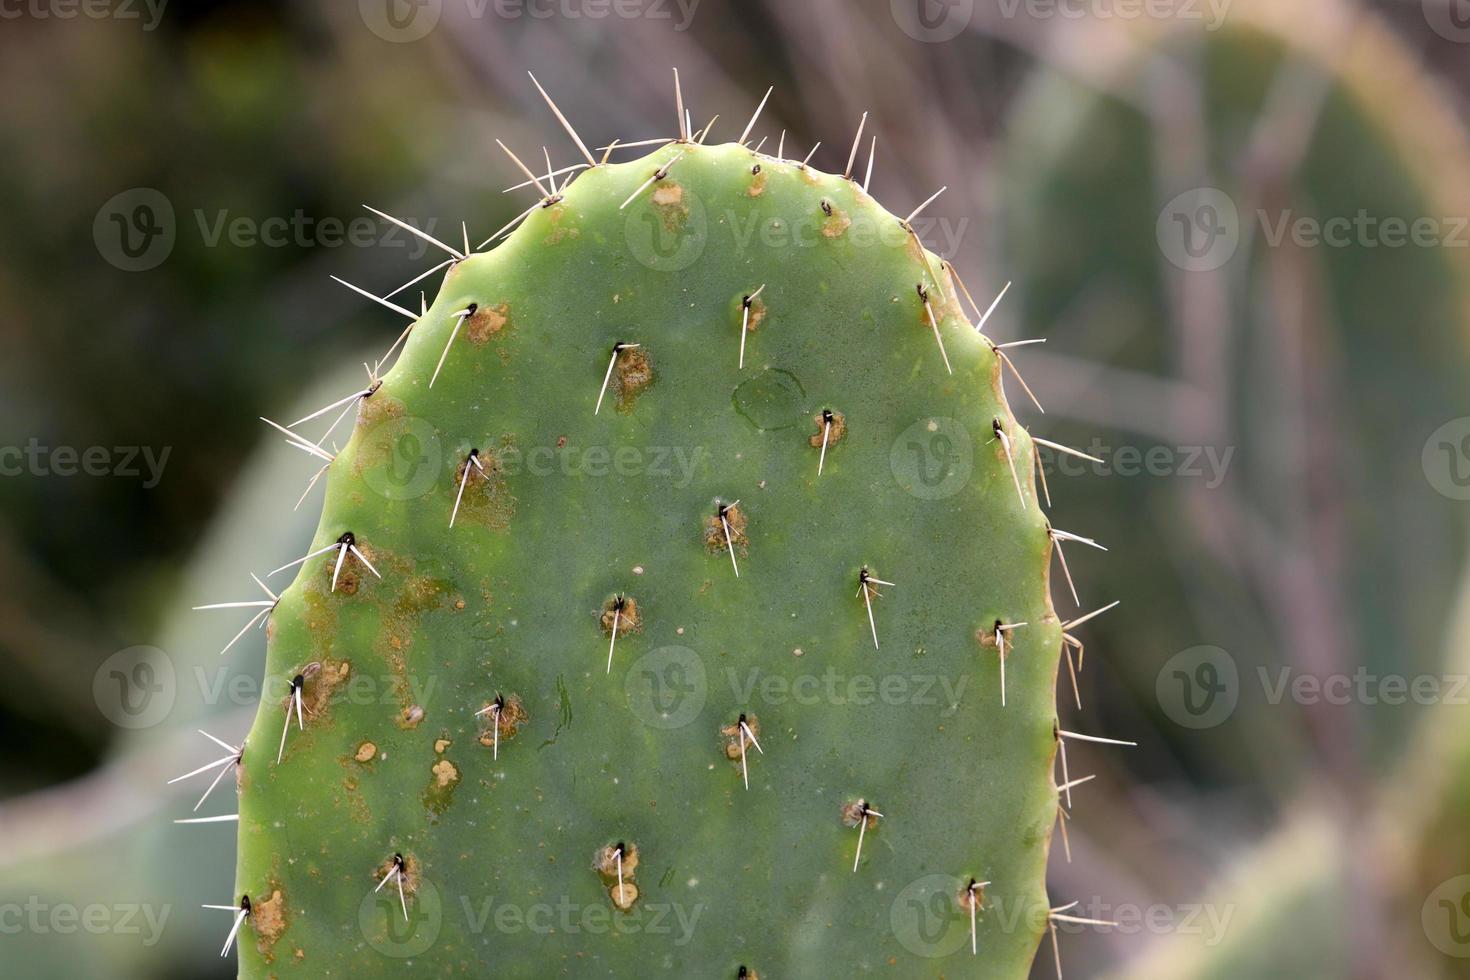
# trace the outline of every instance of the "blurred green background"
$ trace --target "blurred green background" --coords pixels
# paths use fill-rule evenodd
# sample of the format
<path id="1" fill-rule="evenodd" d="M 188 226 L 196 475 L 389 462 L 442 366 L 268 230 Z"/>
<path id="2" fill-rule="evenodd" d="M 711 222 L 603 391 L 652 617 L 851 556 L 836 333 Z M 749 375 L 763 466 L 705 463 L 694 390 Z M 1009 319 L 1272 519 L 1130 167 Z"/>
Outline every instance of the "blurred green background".
<path id="1" fill-rule="evenodd" d="M 243 734 L 257 699 L 264 640 L 254 633 L 217 655 L 246 617 L 188 612 L 190 605 L 252 596 L 248 575 L 288 561 L 311 535 L 317 496 L 291 510 L 315 466 L 271 437 L 257 416 L 294 417 L 351 391 L 398 330 L 392 317 L 329 281 L 331 273 L 384 293 L 439 261 L 361 209 L 368 202 L 456 242 L 462 220 L 478 242 L 528 204 L 494 137 L 532 155 L 544 143 L 560 167 L 578 158 L 525 75 L 533 69 L 593 146 L 672 134 L 671 66 L 678 66 L 697 126 L 719 113 L 712 140 L 734 139 L 768 84 L 776 87 L 757 130 L 839 172 L 860 113 L 879 138 L 873 191 L 899 213 L 948 184 L 920 230 L 982 300 L 1015 283 L 986 331 L 999 339 L 1047 338 L 1014 356 L 1048 414 L 1011 399 L 1036 434 L 1098 453 L 1100 467 L 1049 460 L 1054 523 L 1108 544 L 1109 555 L 1068 551 L 1084 604 L 1123 603 L 1089 630 L 1081 710 L 1058 693 L 1064 725 L 1139 740 L 1131 753 L 1075 751 L 1071 771 L 1100 777 L 1075 791 L 1070 861 L 1054 856 L 1051 894 L 1121 926 L 1062 935 L 1069 977 L 1470 977 L 1470 610 L 1465 601 L 1470 468 L 1470 1 L 1277 0 L 374 0 L 341 3 L 24 0 L 0 9 L 0 670 L 0 974 L 27 978 L 231 976 L 216 954 L 225 926 L 198 905 L 230 901 L 234 826 L 177 826 L 197 797 L 164 781 L 208 760 L 198 727 L 230 740 Z M 1045 949 L 1034 974 L 1054 974 Z"/>

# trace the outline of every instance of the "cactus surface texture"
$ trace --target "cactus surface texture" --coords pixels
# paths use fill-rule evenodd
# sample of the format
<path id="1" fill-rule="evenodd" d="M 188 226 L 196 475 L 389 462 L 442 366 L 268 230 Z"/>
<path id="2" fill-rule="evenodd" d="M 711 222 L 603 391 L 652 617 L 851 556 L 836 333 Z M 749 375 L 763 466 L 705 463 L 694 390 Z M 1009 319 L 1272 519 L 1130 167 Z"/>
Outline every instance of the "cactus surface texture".
<path id="1" fill-rule="evenodd" d="M 592 165 L 542 199 L 497 246 L 455 257 L 391 367 L 350 403 L 356 426 L 325 469 L 325 504 L 314 543 L 270 612 L 266 691 L 238 766 L 240 963 L 241 977 L 498 976 L 1024 976 L 1048 927 L 1045 863 L 1059 808 L 1055 696 L 1064 628 L 1047 591 L 1053 538 L 1033 481 L 1033 443 L 1002 395 L 1003 356 L 966 315 L 952 270 L 855 181 L 734 144 L 706 145 L 684 137 L 630 162 Z M 337 409 L 292 431 L 329 423 Z"/>

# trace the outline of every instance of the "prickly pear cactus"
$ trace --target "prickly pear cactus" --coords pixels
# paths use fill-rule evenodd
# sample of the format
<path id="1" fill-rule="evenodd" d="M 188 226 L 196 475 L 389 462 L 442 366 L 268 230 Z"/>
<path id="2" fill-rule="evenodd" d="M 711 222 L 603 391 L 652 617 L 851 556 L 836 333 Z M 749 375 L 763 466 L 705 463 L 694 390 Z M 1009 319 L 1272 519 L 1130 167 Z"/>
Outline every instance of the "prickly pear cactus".
<path id="1" fill-rule="evenodd" d="M 357 400 L 355 430 L 327 467 L 325 508 L 311 553 L 269 612 L 267 690 L 239 763 L 238 953 L 243 977 L 451 976 L 1024 976 L 1049 922 L 1044 870 L 1058 807 L 1055 690 L 1063 629 L 1047 596 L 1051 535 L 1033 484 L 1033 444 L 1001 395 L 1002 356 L 961 309 L 951 271 L 852 180 L 731 144 L 705 146 L 685 137 L 632 162 L 592 166 L 542 200 L 496 248 L 455 258 L 434 301 L 412 324 L 399 360 Z"/>

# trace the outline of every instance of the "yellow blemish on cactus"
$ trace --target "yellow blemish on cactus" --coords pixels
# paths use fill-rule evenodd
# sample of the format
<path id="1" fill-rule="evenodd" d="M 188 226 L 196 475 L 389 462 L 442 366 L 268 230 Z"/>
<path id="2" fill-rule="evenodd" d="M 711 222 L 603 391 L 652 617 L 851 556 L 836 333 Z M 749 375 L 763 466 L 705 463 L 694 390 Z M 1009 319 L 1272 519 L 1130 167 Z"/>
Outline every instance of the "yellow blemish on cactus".
<path id="1" fill-rule="evenodd" d="M 680 230 L 689 213 L 689 207 L 684 201 L 684 194 L 682 186 L 667 180 L 656 183 L 650 200 L 660 213 L 665 229 L 670 232 L 676 232 Z"/>
<path id="2" fill-rule="evenodd" d="M 478 346 L 483 345 L 490 339 L 511 326 L 511 309 L 509 303 L 502 303 L 497 306 L 478 305 L 475 313 L 467 318 L 464 325 L 465 333 L 470 342 Z"/>
<path id="3" fill-rule="evenodd" d="M 625 881 L 620 885 L 613 885 L 609 890 L 609 895 L 615 906 L 622 911 L 630 909 L 638 897 L 639 893 L 636 885 L 630 881 Z"/>
<path id="4" fill-rule="evenodd" d="M 446 758 L 435 763 L 431 770 L 434 776 L 436 786 L 441 789 L 451 787 L 459 781 L 459 772 L 456 766 Z"/>
<path id="5" fill-rule="evenodd" d="M 287 911 L 285 898 L 279 885 L 272 884 L 270 898 L 253 900 L 250 909 L 250 924 L 256 938 L 258 950 L 268 963 L 274 960 L 273 947 L 287 927 Z"/>
<path id="6" fill-rule="evenodd" d="M 828 238 L 840 237 L 852 223 L 850 218 L 845 211 L 830 206 L 822 225 L 822 234 Z"/>
<path id="7" fill-rule="evenodd" d="M 362 763 L 366 763 L 372 760 L 377 755 L 377 746 L 371 741 L 365 741 L 359 745 L 354 756 L 357 762 Z"/>

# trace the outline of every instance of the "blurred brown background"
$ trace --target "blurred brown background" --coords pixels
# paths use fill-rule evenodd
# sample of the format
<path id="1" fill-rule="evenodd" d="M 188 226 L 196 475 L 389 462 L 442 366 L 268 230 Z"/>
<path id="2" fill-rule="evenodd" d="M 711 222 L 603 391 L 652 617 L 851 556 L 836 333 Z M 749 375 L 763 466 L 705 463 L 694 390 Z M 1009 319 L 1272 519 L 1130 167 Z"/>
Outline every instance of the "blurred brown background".
<path id="1" fill-rule="evenodd" d="M 390 317 L 329 281 L 329 272 L 384 292 L 438 261 L 361 210 L 369 202 L 456 242 L 461 219 L 478 242 L 527 204 L 493 137 L 568 165 L 578 157 L 525 75 L 533 69 L 592 146 L 672 134 L 674 65 L 698 127 L 718 112 L 712 141 L 734 139 L 768 85 L 776 87 L 756 132 L 839 172 L 861 112 L 879 138 L 873 190 L 899 214 L 947 184 L 921 231 L 982 299 L 1014 283 L 987 331 L 998 339 L 1047 338 L 1015 356 L 1049 411 L 1024 414 L 1034 433 L 1099 454 L 1100 467 L 1050 460 L 1053 521 L 1109 545 L 1109 555 L 1068 552 L 1085 605 L 1123 604 L 1089 631 L 1083 709 L 1059 702 L 1072 727 L 1139 740 L 1133 752 L 1076 752 L 1072 770 L 1100 777 L 1075 793 L 1070 862 L 1056 854 L 1051 892 L 1121 926 L 1062 937 L 1069 977 L 1470 977 L 1470 706 L 1464 589 L 1470 470 L 1470 105 L 1470 1 L 1222 0 L 369 0 L 339 3 L 25 0 L 0 10 L 0 669 L 0 971 L 9 976 L 225 977 L 216 918 L 197 909 L 230 894 L 233 827 L 176 827 L 194 798 L 163 783 L 200 762 L 195 727 L 238 736 L 254 708 L 262 650 L 257 634 L 218 657 L 238 625 L 187 607 L 250 594 L 245 570 L 279 565 L 311 535 L 315 498 L 290 511 L 313 468 L 255 421 L 339 398 L 397 329 Z"/>

